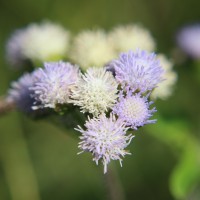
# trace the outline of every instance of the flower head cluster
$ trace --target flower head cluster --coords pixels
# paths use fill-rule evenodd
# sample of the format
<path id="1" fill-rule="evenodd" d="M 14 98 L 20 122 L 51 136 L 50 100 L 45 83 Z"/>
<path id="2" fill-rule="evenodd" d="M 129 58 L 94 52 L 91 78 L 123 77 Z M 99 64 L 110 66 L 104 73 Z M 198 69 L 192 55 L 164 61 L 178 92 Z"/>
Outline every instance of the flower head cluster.
<path id="1" fill-rule="evenodd" d="M 178 32 L 177 37 L 177 43 L 180 48 L 187 54 L 192 57 L 196 59 L 200 59 L 200 24 L 195 24 L 197 25 L 193 25 L 187 26 L 183 28 Z"/>
<path id="2" fill-rule="evenodd" d="M 152 99 L 156 99 L 158 98 L 162 99 L 166 99 L 171 95 L 173 90 L 173 86 L 174 86 L 177 80 L 177 75 L 175 71 L 173 71 L 173 62 L 169 60 L 162 54 L 158 54 L 158 56 L 157 56 L 160 62 L 161 66 L 164 70 L 162 77 L 164 81 L 158 83 L 157 87 L 152 91 L 151 96 Z"/>
<path id="3" fill-rule="evenodd" d="M 33 93 L 33 97 L 35 98 L 36 102 L 41 102 L 41 105 L 32 107 L 36 109 L 44 107 L 55 108 L 57 104 L 64 104 L 68 103 L 71 92 L 78 78 L 78 75 L 79 71 L 78 67 L 71 64 L 60 61 L 61 62 L 54 62 L 44 63 L 44 69 L 41 68 L 37 70 L 41 72 L 36 74 L 36 76 L 37 81 L 34 84 L 30 89 Z"/>
<path id="4" fill-rule="evenodd" d="M 124 122 L 120 119 L 116 119 L 116 118 L 112 113 L 108 119 L 105 115 L 106 114 L 102 114 L 98 118 L 88 119 L 85 124 L 86 130 L 84 130 L 79 126 L 76 130 L 82 133 L 82 136 L 80 136 L 81 142 L 79 142 L 79 148 L 83 151 L 88 151 L 92 153 L 94 157 L 93 156 L 93 160 L 98 164 L 98 161 L 101 159 L 103 163 L 104 167 L 104 173 L 108 172 L 107 171 L 107 167 L 108 163 L 112 160 L 119 160 L 121 165 L 122 165 L 122 159 L 125 155 L 130 154 L 125 150 L 124 150 L 128 145 L 133 137 L 130 133 L 130 135 L 126 135 L 127 128 L 125 126 Z"/>
<path id="5" fill-rule="evenodd" d="M 80 138 L 79 148 L 80 148 L 84 151 L 88 151 L 92 152 L 95 161 L 101 159 L 104 165 L 104 172 L 107 172 L 107 165 L 111 159 L 116 160 L 115 155 L 113 158 L 113 151 L 106 150 L 111 148 L 116 154 L 120 155 L 119 150 L 115 151 L 115 147 L 111 147 L 112 143 L 119 135 L 115 134 L 107 135 L 107 132 L 111 132 L 117 130 L 122 130 L 120 129 L 115 129 L 115 125 L 113 125 L 113 119 L 118 121 L 123 124 L 125 133 L 128 129 L 133 129 L 135 130 L 146 124 L 154 123 L 157 121 L 150 119 L 156 111 L 155 107 L 150 108 L 153 102 L 149 101 L 150 92 L 162 81 L 163 70 L 155 54 L 151 54 L 144 51 L 138 50 L 135 52 L 130 51 L 130 52 L 121 54 L 119 59 L 114 60 L 107 65 L 106 68 L 111 77 L 105 80 L 105 83 L 109 83 L 109 79 L 114 79 L 115 78 L 118 84 L 118 90 L 116 96 L 116 90 L 110 90 L 115 91 L 112 98 L 117 97 L 109 111 L 101 107 L 100 111 L 94 114 L 95 118 L 89 120 L 86 124 L 86 131 L 79 127 L 77 130 L 83 134 Z M 112 96 L 110 91 L 102 92 L 102 88 L 105 88 L 103 82 L 97 84 L 96 79 L 94 79 L 94 69 L 89 69 L 85 76 L 82 76 L 82 81 L 77 83 L 76 93 L 72 93 L 76 99 L 76 105 L 82 106 L 83 110 L 87 104 L 88 111 L 92 110 L 90 106 L 94 107 L 101 102 L 106 102 L 106 96 Z M 106 118 L 104 113 L 111 113 L 110 118 Z M 120 147 L 120 153 L 124 146 L 122 148 L 119 143 L 116 144 Z M 85 97 L 86 101 L 81 98 Z M 87 102 L 85 106 L 83 102 Z M 103 141 L 103 144 L 98 142 Z M 94 91 L 95 91 L 95 99 L 94 96 Z M 111 140 L 109 136 L 112 136 Z M 109 131 L 107 130 L 109 126 Z M 128 137 L 133 137 L 129 135 Z"/>
<path id="6" fill-rule="evenodd" d="M 85 69 L 89 68 L 91 66 L 95 66 L 100 67 L 106 64 L 111 60 L 117 57 L 120 52 L 125 52 L 131 50 L 136 50 L 138 47 L 147 51 L 153 51 L 155 48 L 155 43 L 151 35 L 148 30 L 147 30 L 141 26 L 137 25 L 128 25 L 126 26 L 119 26 L 107 33 L 101 29 L 95 30 L 89 30 L 83 31 L 76 36 L 73 41 L 72 46 L 70 53 L 70 57 L 74 62 L 78 64 Z"/>
<path id="7" fill-rule="evenodd" d="M 18 30 L 12 35 L 7 44 L 7 55 L 8 61 L 12 64 L 21 64 L 22 61 L 28 59 L 36 62 L 51 61 L 63 58 L 65 57 L 69 47 L 69 32 L 59 25 L 48 22 L 44 22 L 40 24 L 31 24 L 27 27 L 23 29 Z"/>
<path id="8" fill-rule="evenodd" d="M 113 60 L 108 66 L 109 68 L 109 66 L 113 68 L 115 72 L 115 77 L 119 84 L 120 84 L 124 87 L 127 86 L 131 88 L 131 89 L 138 90 L 142 92 L 145 92 L 151 90 L 156 87 L 158 83 L 162 81 L 162 77 L 163 70 L 161 67 L 159 62 L 154 53 L 150 53 L 138 49 L 137 51 L 133 52 L 134 51 L 130 51 L 127 53 L 121 53 L 119 59 Z"/>
<path id="9" fill-rule="evenodd" d="M 107 173 L 107 166 L 111 160 L 119 160 L 121 165 L 123 157 L 130 153 L 125 150 L 134 136 L 131 134 L 126 134 L 128 130 L 136 130 L 144 125 L 157 122 L 152 117 L 156 109 L 150 105 L 154 104 L 149 99 L 150 95 L 163 98 L 168 96 L 170 88 L 174 84 L 176 77 L 171 68 L 171 63 L 162 56 L 157 57 L 154 53 L 148 53 L 155 49 L 155 44 L 149 32 L 140 26 L 131 25 L 117 28 L 107 33 L 101 30 L 91 31 L 83 31 L 74 38 L 69 56 L 73 61 L 81 66 L 83 71 L 79 70 L 79 67 L 68 62 L 47 62 L 55 58 L 62 58 L 67 53 L 69 38 L 69 34 L 59 26 L 48 23 L 44 23 L 40 25 L 33 24 L 13 35 L 7 46 L 8 57 L 14 63 L 19 63 L 27 59 L 34 61 L 46 61 L 43 67 L 21 77 L 17 82 L 13 83 L 8 96 L 8 101 L 12 101 L 22 110 L 26 112 L 32 112 L 36 110 L 54 110 L 64 114 L 77 106 L 83 114 L 87 116 L 84 129 L 80 126 L 75 129 L 81 133 L 79 145 L 81 152 L 88 151 L 92 153 L 93 159 L 97 165 L 100 160 L 104 166 L 104 173 Z M 165 79 L 170 79 L 170 82 L 160 83 Z M 118 58 L 117 53 L 122 52 Z"/>
<path id="10" fill-rule="evenodd" d="M 126 52 L 130 50 L 135 50 L 139 48 L 150 52 L 155 50 L 155 46 L 156 46 L 153 38 L 148 30 L 141 26 L 136 24 L 131 24 L 129 25 L 123 26 L 119 26 L 115 28 L 110 32 L 108 37 L 110 42 L 113 46 L 115 50 L 119 53 L 120 52 Z"/>
<path id="11" fill-rule="evenodd" d="M 113 49 L 111 45 L 108 44 L 108 39 L 106 33 L 102 30 L 96 30 L 94 31 L 88 30 L 80 33 L 75 37 L 72 46 L 70 57 L 74 62 L 78 64 L 85 69 L 89 68 L 91 66 L 95 66 L 100 67 L 104 65 L 115 57 L 115 54 Z"/>
<path id="12" fill-rule="evenodd" d="M 108 109 L 112 108 L 116 101 L 118 95 L 117 94 L 118 90 L 117 89 L 118 84 L 110 72 L 108 72 L 103 68 L 89 68 L 86 72 L 84 76 L 83 74 L 78 78 L 80 79 L 76 82 L 76 86 L 72 91 L 71 98 L 71 102 L 75 105 L 81 106 L 80 107 L 82 112 L 88 112 L 94 115 L 94 116 L 98 116 L 100 113 L 104 113 L 108 111 Z"/>

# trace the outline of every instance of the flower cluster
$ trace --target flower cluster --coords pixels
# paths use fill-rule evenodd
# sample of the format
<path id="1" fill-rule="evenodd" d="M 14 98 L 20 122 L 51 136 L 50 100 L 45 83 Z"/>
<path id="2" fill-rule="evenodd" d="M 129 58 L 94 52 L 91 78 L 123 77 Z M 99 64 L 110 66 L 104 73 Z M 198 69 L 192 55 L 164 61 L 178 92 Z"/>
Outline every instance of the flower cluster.
<path id="1" fill-rule="evenodd" d="M 163 56 L 158 56 L 154 53 L 150 53 L 155 49 L 155 44 L 149 32 L 143 28 L 137 25 L 131 25 L 114 29 L 107 34 L 103 30 L 91 31 L 86 31 L 79 34 L 74 38 L 69 56 L 73 62 L 81 66 L 68 62 L 60 61 L 48 62 L 49 57 L 53 57 L 57 52 L 61 57 L 67 49 L 68 33 L 60 31 L 50 31 L 54 35 L 61 35 L 57 39 L 62 41 L 51 41 L 48 45 L 43 48 L 37 46 L 38 44 L 43 45 L 44 42 L 48 43 L 47 38 L 43 40 L 42 35 L 46 32 L 50 25 L 44 23 L 42 26 L 32 25 L 27 28 L 26 31 L 18 31 L 7 45 L 10 58 L 19 63 L 25 59 L 41 60 L 46 60 L 41 68 L 36 68 L 33 72 L 25 74 L 17 81 L 12 84 L 8 94 L 7 100 L 13 102 L 19 110 L 28 114 L 47 109 L 56 113 L 64 113 L 73 108 L 78 108 L 81 113 L 86 117 L 84 127 L 79 126 L 74 129 L 81 133 L 79 145 L 81 152 L 91 152 L 97 165 L 100 160 L 104 166 L 104 173 L 107 173 L 107 166 L 111 160 L 119 160 L 121 166 L 123 157 L 131 153 L 124 149 L 129 145 L 134 135 L 128 131 L 135 131 L 139 128 L 147 124 L 155 123 L 157 121 L 151 118 L 156 111 L 150 98 L 152 95 L 154 99 L 158 97 L 165 98 L 170 94 L 170 89 L 176 80 L 176 76 L 172 71 L 171 63 Z M 29 41 L 35 41 L 30 46 L 24 41 L 28 38 Z M 57 47 L 55 43 L 60 44 L 60 51 L 53 47 Z M 66 44 L 65 48 L 61 45 L 62 42 Z M 37 42 L 37 33 L 40 35 Z M 163 83 L 169 78 L 169 82 Z M 50 51 L 55 50 L 55 54 Z M 40 40 L 44 41 L 39 43 Z"/>
<path id="2" fill-rule="evenodd" d="M 138 48 L 143 49 L 149 52 L 154 51 L 156 47 L 154 40 L 149 31 L 143 27 L 139 25 L 132 24 L 124 26 L 119 26 L 106 33 L 103 29 L 91 30 L 83 30 L 74 37 L 72 37 L 72 42 L 70 43 L 71 36 L 70 32 L 59 25 L 46 21 L 39 24 L 34 23 L 24 28 L 19 29 L 12 34 L 6 45 L 6 53 L 8 62 L 16 68 L 21 66 L 27 60 L 31 61 L 37 64 L 42 62 L 53 61 L 66 58 L 68 57 L 71 61 L 80 65 L 85 70 L 91 66 L 100 67 L 104 65 L 114 58 L 117 58 L 120 52 L 126 52 L 130 50 L 135 50 Z"/>
<path id="3" fill-rule="evenodd" d="M 74 101 L 75 105 L 81 106 L 84 112 L 91 113 L 93 118 L 85 122 L 86 131 L 80 127 L 76 130 L 80 131 L 83 135 L 79 144 L 79 148 L 83 151 L 88 151 L 92 153 L 94 157 L 93 160 L 97 162 L 101 158 L 104 165 L 104 172 L 106 172 L 107 166 L 111 159 L 121 161 L 125 154 L 124 148 L 129 144 L 132 137 L 131 135 L 126 136 L 126 131 L 133 129 L 135 130 L 146 124 L 155 123 L 156 120 L 151 120 L 152 115 L 156 111 L 155 107 L 151 108 L 150 107 L 153 102 L 149 101 L 148 98 L 150 93 L 162 80 L 162 75 L 164 71 L 160 65 L 155 55 L 139 49 L 136 52 L 130 51 L 127 53 L 122 53 L 119 58 L 112 61 L 106 66 L 107 71 L 93 68 L 87 70 L 86 75 L 82 75 L 82 81 L 77 83 L 77 88 L 71 96 Z M 104 77 L 107 72 L 108 74 L 109 79 Z M 105 107 L 107 104 L 108 108 Z"/>
<path id="4" fill-rule="evenodd" d="M 91 66 L 101 67 L 103 65 L 107 64 L 111 60 L 118 57 L 119 52 L 126 52 L 130 50 L 135 50 L 138 48 L 143 49 L 150 52 L 155 50 L 155 43 L 153 38 L 148 30 L 143 27 L 139 25 L 130 24 L 125 26 L 119 26 L 108 32 L 106 32 L 100 29 L 98 30 L 86 30 L 81 32 L 73 39 L 72 46 L 69 56 L 76 63 L 77 63 L 85 69 L 89 68 Z"/>
<path id="5" fill-rule="evenodd" d="M 150 107 L 153 102 L 148 100 L 149 94 L 162 80 L 162 75 L 163 71 L 155 55 L 141 50 L 131 51 L 127 53 L 122 53 L 119 58 L 112 61 L 106 67 L 96 68 L 88 68 L 84 74 L 80 71 L 79 67 L 62 61 L 56 62 L 50 62 L 44 63 L 44 68 L 40 68 L 29 74 L 22 76 L 19 81 L 14 83 L 9 93 L 8 98 L 13 100 L 22 111 L 28 108 L 33 110 L 48 108 L 56 110 L 57 106 L 71 104 L 80 107 L 80 111 L 86 114 L 89 117 L 85 124 L 86 130 L 79 126 L 76 130 L 82 133 L 81 140 L 78 147 L 83 151 L 90 151 L 93 155 L 93 160 L 97 163 L 102 160 L 104 167 L 104 172 L 106 173 L 108 163 L 112 160 L 118 160 L 122 163 L 122 157 L 129 153 L 125 149 L 133 137 L 131 134 L 127 135 L 127 131 L 133 129 L 135 130 L 146 124 L 155 123 L 156 120 L 150 120 L 156 109 Z M 106 68 L 112 68 L 114 72 L 111 72 Z"/>

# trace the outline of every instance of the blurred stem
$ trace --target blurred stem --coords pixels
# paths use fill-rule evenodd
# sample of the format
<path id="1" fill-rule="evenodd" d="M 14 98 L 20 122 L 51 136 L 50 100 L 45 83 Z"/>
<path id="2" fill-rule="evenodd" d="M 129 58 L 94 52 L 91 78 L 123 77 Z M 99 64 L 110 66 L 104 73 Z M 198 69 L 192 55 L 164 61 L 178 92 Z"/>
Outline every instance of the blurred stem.
<path id="1" fill-rule="evenodd" d="M 10 126 L 5 126 L 5 127 L 0 136 L 0 144 L 1 142 L 0 149 L 1 163 L 4 170 L 6 180 L 10 191 L 11 199 L 14 200 L 40 200 L 39 190 L 34 170 L 31 161 L 28 150 L 26 141 L 23 135 L 22 130 L 20 130 L 19 123 Z M 14 125 L 14 130 L 13 128 Z"/>
<path id="2" fill-rule="evenodd" d="M 124 189 L 123 191 L 122 185 L 120 180 L 116 169 L 114 165 L 110 165 L 112 166 L 109 166 L 108 171 L 104 176 L 105 180 L 105 182 L 108 198 L 110 200 L 125 200 Z"/>
<path id="3" fill-rule="evenodd" d="M 0 116 L 6 114 L 15 108 L 15 106 L 13 102 L 7 102 L 4 97 L 0 97 Z"/>

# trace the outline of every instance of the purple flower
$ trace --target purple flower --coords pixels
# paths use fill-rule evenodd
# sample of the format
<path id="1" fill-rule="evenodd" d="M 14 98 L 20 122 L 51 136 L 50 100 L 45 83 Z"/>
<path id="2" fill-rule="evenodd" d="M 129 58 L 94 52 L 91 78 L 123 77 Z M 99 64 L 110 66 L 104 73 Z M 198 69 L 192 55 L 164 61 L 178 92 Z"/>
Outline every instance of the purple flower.
<path id="1" fill-rule="evenodd" d="M 200 24 L 195 24 L 197 25 L 193 25 L 187 26 L 181 29 L 178 33 L 176 38 L 177 40 L 178 45 L 185 53 L 194 58 L 199 59 L 200 59 Z"/>
<path id="2" fill-rule="evenodd" d="M 23 40 L 25 36 L 25 32 L 21 30 L 16 30 L 8 41 L 6 45 L 6 56 L 7 60 L 14 68 L 19 69 L 21 68 L 26 59 L 23 54 L 22 51 Z"/>
<path id="3" fill-rule="evenodd" d="M 146 124 L 154 123 L 157 121 L 155 120 L 149 120 L 149 119 L 156 110 L 155 108 L 152 108 L 150 111 L 149 106 L 154 102 L 148 102 L 147 97 L 142 97 L 140 93 L 134 94 L 132 94 L 132 91 L 128 90 L 126 96 L 122 96 L 124 95 L 121 93 L 119 98 L 119 102 L 117 103 L 113 109 L 113 113 L 117 115 L 119 118 L 120 119 L 125 122 L 127 127 L 130 127 L 134 129 L 138 129 L 137 128 Z"/>
<path id="4" fill-rule="evenodd" d="M 31 73 L 27 73 L 20 77 L 18 81 L 16 81 L 11 84 L 11 88 L 8 92 L 7 101 L 12 102 L 16 105 L 18 109 L 25 113 L 29 114 L 33 112 L 32 108 L 34 100 L 31 96 L 32 94 L 32 93 L 29 89 L 29 87 L 33 86 L 33 85 L 35 81 L 35 76 L 37 72 L 33 72 Z"/>
<path id="5" fill-rule="evenodd" d="M 163 71 L 154 53 L 149 53 L 145 51 L 139 50 L 135 51 L 137 52 L 130 51 L 127 53 L 121 53 L 119 59 L 114 60 L 108 65 L 111 65 L 106 67 L 111 70 L 113 66 L 115 71 L 115 76 L 117 80 L 123 87 L 127 86 L 134 90 L 138 90 L 142 92 L 147 92 L 145 91 L 151 90 L 156 87 L 157 84 L 162 81 L 162 78 L 161 78 Z"/>
<path id="6" fill-rule="evenodd" d="M 34 93 L 33 96 L 35 98 L 36 102 L 38 101 L 42 102 L 40 106 L 35 106 L 32 108 L 37 109 L 43 107 L 55 108 L 57 104 L 64 104 L 68 103 L 69 98 L 72 88 L 73 90 L 74 85 L 78 78 L 78 74 L 79 70 L 77 66 L 72 65 L 72 64 L 60 61 L 61 62 L 49 62 L 44 64 L 44 69 L 40 68 L 39 71 L 41 72 L 36 75 L 37 80 L 34 84 L 34 86 L 30 87 L 30 90 Z"/>
<path id="7" fill-rule="evenodd" d="M 116 119 L 114 115 L 112 114 L 111 113 L 110 118 L 108 118 L 103 114 L 98 118 L 88 119 L 85 124 L 86 130 L 84 130 L 79 126 L 75 129 L 83 134 L 80 136 L 81 142 L 79 142 L 79 147 L 82 151 L 81 153 L 85 151 L 87 151 L 91 152 L 94 157 L 93 158 L 93 159 L 98 165 L 98 161 L 101 159 L 104 166 L 104 173 L 108 172 L 107 171 L 107 167 L 108 163 L 112 160 L 119 160 L 121 165 L 122 165 L 122 158 L 127 154 L 131 154 L 124 150 L 129 144 L 134 136 L 130 135 L 126 135 L 127 128 L 125 126 L 124 122 L 120 119 Z"/>

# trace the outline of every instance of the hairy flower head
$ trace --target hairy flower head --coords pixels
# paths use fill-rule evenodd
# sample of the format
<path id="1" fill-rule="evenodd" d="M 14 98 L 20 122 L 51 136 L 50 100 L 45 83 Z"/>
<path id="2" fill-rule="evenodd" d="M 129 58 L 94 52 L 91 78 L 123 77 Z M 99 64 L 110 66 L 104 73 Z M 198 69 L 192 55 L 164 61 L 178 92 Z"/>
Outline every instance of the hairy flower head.
<path id="1" fill-rule="evenodd" d="M 35 109 L 39 109 L 37 108 L 44 107 L 55 108 L 57 104 L 64 104 L 68 103 L 71 92 L 78 78 L 78 76 L 79 70 L 77 66 L 72 65 L 72 64 L 60 61 L 61 62 L 50 62 L 44 63 L 44 69 L 41 68 L 39 69 L 40 73 L 36 74 L 37 81 L 35 82 L 33 87 L 30 87 L 30 90 L 33 91 L 34 95 L 33 95 L 36 101 L 40 101 L 41 103 L 40 107 L 36 106 L 32 107 Z"/>
<path id="2" fill-rule="evenodd" d="M 35 80 L 35 72 L 31 72 L 33 73 L 27 73 L 22 76 L 17 80 L 19 81 L 12 82 L 11 87 L 12 88 L 8 90 L 7 100 L 8 102 L 12 102 L 16 105 L 19 110 L 26 113 L 30 113 L 32 112 L 32 108 L 34 101 L 35 100 L 31 97 L 32 93 L 29 89 L 30 86 L 31 88 L 34 84 Z"/>
<path id="3" fill-rule="evenodd" d="M 123 26 L 119 26 L 113 29 L 109 34 L 109 40 L 110 42 L 118 53 L 121 52 L 126 52 L 130 50 L 135 50 L 139 48 L 150 52 L 155 50 L 155 43 L 153 38 L 148 30 L 143 27 L 139 25 L 130 24 L 130 25 Z"/>
<path id="4" fill-rule="evenodd" d="M 151 109 L 149 107 L 152 103 L 153 102 L 148 102 L 147 97 L 142 97 L 141 94 L 138 93 L 133 95 L 131 91 L 129 90 L 128 89 L 127 94 L 125 97 L 121 92 L 119 99 L 119 100 L 118 104 L 117 102 L 113 109 L 113 113 L 115 114 L 122 120 L 126 123 L 126 126 L 136 129 L 146 124 L 153 123 L 155 123 L 156 120 L 149 120 L 149 119 L 155 111 L 156 112 L 155 108 Z"/>
<path id="5" fill-rule="evenodd" d="M 33 23 L 25 28 L 15 31 L 11 37 L 8 41 L 7 46 L 7 55 L 8 61 L 12 64 L 21 64 L 21 61 L 29 59 L 30 60 L 36 62 L 51 61 L 60 59 L 65 58 L 69 47 L 69 32 L 59 25 L 48 22 L 44 22 L 40 24 Z"/>
<path id="6" fill-rule="evenodd" d="M 131 141 L 133 137 L 132 135 L 126 135 L 127 128 L 125 128 L 125 125 L 123 121 L 119 119 L 116 119 L 114 115 L 111 114 L 109 118 L 108 118 L 103 114 L 98 118 L 88 119 L 85 124 L 86 130 L 83 130 L 79 125 L 76 130 L 82 133 L 82 136 L 80 136 L 81 142 L 79 142 L 79 146 L 78 147 L 83 151 L 81 152 L 87 151 L 91 152 L 93 156 L 93 160 L 98 164 L 98 161 L 101 159 L 104 166 L 104 173 L 108 172 L 107 171 L 107 167 L 108 163 L 112 160 L 119 160 L 121 165 L 122 165 L 122 159 L 125 155 L 130 154 L 125 150 L 124 149 L 128 146 Z"/>
<path id="7" fill-rule="evenodd" d="M 158 57 L 159 60 L 161 65 L 164 70 L 162 77 L 164 81 L 158 83 L 157 87 L 152 91 L 151 96 L 153 99 L 162 98 L 160 99 L 165 99 L 169 97 L 172 93 L 174 84 L 176 83 L 177 79 L 177 75 L 175 71 L 173 71 L 173 62 L 167 59 L 163 54 L 159 54 Z"/>
<path id="8" fill-rule="evenodd" d="M 107 72 L 106 69 L 102 68 L 89 68 L 83 76 L 82 74 L 76 84 L 76 87 L 72 90 L 71 101 L 74 105 L 76 105 L 80 106 L 82 112 L 88 112 L 96 116 L 107 111 L 107 110 L 113 106 L 116 101 L 117 96 L 117 87 L 118 85 L 111 72 Z"/>
<path id="9" fill-rule="evenodd" d="M 44 22 L 40 24 L 31 24 L 27 27 L 26 31 L 26 35 L 23 42 L 22 51 L 25 57 L 26 57 L 32 60 L 47 61 L 51 61 L 57 59 L 61 59 L 66 56 L 68 48 L 69 48 L 69 32 L 59 25 L 48 22 Z"/>
<path id="10" fill-rule="evenodd" d="M 97 30 L 91 31 L 93 30 L 88 30 L 80 33 L 76 36 L 73 42 L 70 56 L 73 61 L 78 64 L 85 69 L 89 68 L 91 66 L 101 67 L 109 61 L 116 57 L 113 48 L 111 47 L 113 46 L 108 44 L 108 39 L 106 33 L 102 30 Z"/>
<path id="11" fill-rule="evenodd" d="M 139 50 L 138 50 L 134 52 L 132 51 L 127 52 L 129 53 L 122 53 L 118 59 L 112 61 L 107 67 L 112 69 L 113 68 L 115 72 L 115 77 L 119 84 L 121 84 L 123 87 L 126 86 L 130 87 L 131 89 L 138 90 L 142 92 L 147 92 L 145 91 L 151 90 L 156 87 L 158 83 L 162 81 L 162 76 L 163 70 L 160 65 L 159 62 L 154 53 L 149 53 L 145 51 Z"/>
<path id="12" fill-rule="evenodd" d="M 23 40 L 26 34 L 24 30 L 16 30 L 11 36 L 7 42 L 6 45 L 6 58 L 9 63 L 11 66 L 12 67 L 17 68 L 15 69 L 21 68 L 23 64 L 26 59 L 23 54 L 22 49 L 23 44 Z"/>

